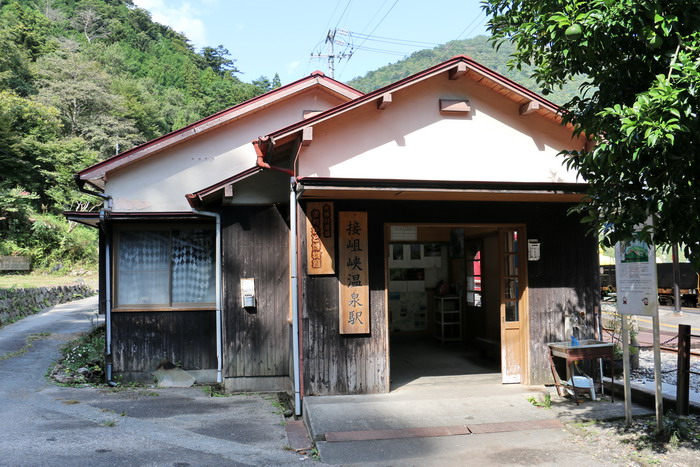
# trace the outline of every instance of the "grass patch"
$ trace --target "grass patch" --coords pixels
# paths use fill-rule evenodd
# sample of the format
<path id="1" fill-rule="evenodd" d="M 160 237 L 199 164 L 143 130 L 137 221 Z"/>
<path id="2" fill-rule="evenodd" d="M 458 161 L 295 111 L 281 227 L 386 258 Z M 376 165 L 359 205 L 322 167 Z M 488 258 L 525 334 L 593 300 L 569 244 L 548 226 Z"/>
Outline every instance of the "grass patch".
<path id="1" fill-rule="evenodd" d="M 211 397 L 229 397 L 235 394 L 229 394 L 225 392 L 223 386 L 220 384 L 213 384 L 209 385 L 202 386 L 202 391 L 207 394 Z"/>
<path id="2" fill-rule="evenodd" d="M 36 341 L 48 338 L 52 334 L 48 332 L 42 332 L 40 333 L 34 333 L 29 335 L 25 341 L 25 344 L 19 349 L 15 351 L 0 355 L 0 361 L 2 361 L 21 356 L 27 353 L 33 346 Z"/>
<path id="3" fill-rule="evenodd" d="M 537 397 L 533 396 L 528 397 L 527 399 L 533 406 L 541 408 L 551 409 L 552 405 L 551 396 L 548 392 L 544 394 Z"/>
<path id="4" fill-rule="evenodd" d="M 98 286 L 98 275 L 96 271 L 89 270 L 80 275 L 65 274 L 59 275 L 44 273 L 14 274 L 0 274 L 0 289 L 26 288 L 51 287 L 73 285 L 84 283 L 90 286 L 95 290 Z"/>
<path id="5" fill-rule="evenodd" d="M 50 377 L 60 384 L 70 386 L 82 386 L 88 384 L 100 384 L 104 381 L 105 364 L 104 360 L 105 342 L 105 330 L 104 325 L 95 328 L 91 331 L 67 343 L 62 349 L 63 356 L 49 372 Z"/>
<path id="6" fill-rule="evenodd" d="M 309 455 L 309 457 L 315 461 L 321 462 L 320 461 L 320 454 L 317 448 L 315 446 L 311 451 Z"/>

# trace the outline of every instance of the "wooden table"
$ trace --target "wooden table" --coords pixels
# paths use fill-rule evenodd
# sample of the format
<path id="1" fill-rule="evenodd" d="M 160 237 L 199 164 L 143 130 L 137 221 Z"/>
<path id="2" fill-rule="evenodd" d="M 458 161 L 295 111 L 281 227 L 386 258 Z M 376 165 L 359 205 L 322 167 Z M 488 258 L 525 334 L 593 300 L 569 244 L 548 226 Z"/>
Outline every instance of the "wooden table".
<path id="1" fill-rule="evenodd" d="M 547 344 L 549 348 L 549 359 L 551 368 L 557 389 L 557 393 L 561 396 L 560 388 L 565 388 L 567 385 L 560 380 L 554 364 L 553 357 L 564 358 L 571 377 L 571 381 L 575 399 L 578 406 L 577 390 L 575 383 L 573 367 L 574 362 L 584 360 L 595 360 L 601 358 L 608 359 L 611 363 L 611 378 L 614 378 L 614 371 L 613 344 L 611 343 L 588 339 L 590 340 L 582 340 L 576 345 L 571 344 L 571 342 L 556 342 Z M 603 386 L 603 377 L 602 370 L 600 370 L 600 379 L 601 389 Z M 614 390 L 611 389 L 612 402 L 614 402 Z"/>

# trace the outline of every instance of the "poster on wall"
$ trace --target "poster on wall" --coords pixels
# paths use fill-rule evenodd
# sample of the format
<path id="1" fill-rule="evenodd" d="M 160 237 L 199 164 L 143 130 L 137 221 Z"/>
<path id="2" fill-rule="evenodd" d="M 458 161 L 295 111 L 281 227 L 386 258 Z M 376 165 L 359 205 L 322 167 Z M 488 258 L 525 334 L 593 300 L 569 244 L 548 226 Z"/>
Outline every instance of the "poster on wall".
<path id="1" fill-rule="evenodd" d="M 615 247 L 616 265 L 616 280 L 618 313 L 625 315 L 658 316 L 658 298 L 657 273 L 655 253 L 655 248 L 645 242 L 637 240 L 618 242 Z"/>
<path id="2" fill-rule="evenodd" d="M 338 229 L 339 245 L 338 274 L 340 291 L 339 296 L 339 326 L 340 334 L 366 334 L 370 332 L 370 313 L 368 271 L 368 251 L 367 212 L 339 212 L 338 216 L 339 220 Z"/>
<path id="3" fill-rule="evenodd" d="M 309 275 L 322 275 L 335 273 L 334 259 L 335 255 L 334 234 L 334 211 L 332 202 L 308 202 L 306 208 L 307 268 Z"/>
<path id="4" fill-rule="evenodd" d="M 389 306 L 391 317 L 391 328 L 392 332 L 404 332 L 423 331 L 427 329 L 427 295 L 423 292 L 389 292 Z"/>

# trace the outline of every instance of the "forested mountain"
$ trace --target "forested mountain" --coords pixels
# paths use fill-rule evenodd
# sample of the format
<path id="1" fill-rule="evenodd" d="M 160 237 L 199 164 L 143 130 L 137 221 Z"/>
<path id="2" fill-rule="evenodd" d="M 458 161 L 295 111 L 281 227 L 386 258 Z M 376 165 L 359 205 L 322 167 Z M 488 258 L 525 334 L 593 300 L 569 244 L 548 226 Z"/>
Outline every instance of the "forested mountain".
<path id="1" fill-rule="evenodd" d="M 250 83 L 240 81 L 234 60 L 223 46 L 195 50 L 186 37 L 168 27 L 152 21 L 148 12 L 135 6 L 131 0 L 0 0 L 0 255 L 28 255 L 34 258 L 34 267 L 59 269 L 76 263 L 93 262 L 96 257 L 96 230 L 68 224 L 60 213 L 65 210 L 89 210 L 98 208 L 97 199 L 76 191 L 73 173 L 98 161 L 279 86 L 279 78 L 262 77 Z M 410 57 L 352 80 L 349 84 L 363 91 L 373 90 L 459 54 L 465 54 L 532 89 L 536 88 L 528 70 L 508 71 L 507 62 L 511 47 L 506 43 L 497 53 L 483 36 L 413 53 Z M 575 84 L 561 93 L 550 95 L 559 104 L 577 90 Z"/>
<path id="2" fill-rule="evenodd" d="M 168 27 L 152 21 L 148 12 L 135 7 L 130 0 L 0 0 L 0 255 L 27 254 L 34 258 L 35 266 L 44 267 L 57 262 L 69 263 L 94 260 L 95 233 L 68 224 L 59 214 L 64 210 L 94 208 L 96 199 L 77 192 L 72 177 L 75 172 L 117 152 L 122 151 L 279 86 L 279 78 L 262 78 L 246 84 L 236 76 L 238 71 L 227 50 L 221 46 L 195 51 L 187 38 Z"/>
<path id="3" fill-rule="evenodd" d="M 503 43 L 497 51 L 488 41 L 487 36 L 479 36 L 469 39 L 449 42 L 431 49 L 426 49 L 415 52 L 408 57 L 370 72 L 364 76 L 352 79 L 347 84 L 363 92 L 368 92 L 379 88 L 446 60 L 456 55 L 466 55 L 529 89 L 544 95 L 555 104 L 562 104 L 578 93 L 578 89 L 583 79 L 573 81 L 560 90 L 556 89 L 548 91 L 544 91 L 538 87 L 534 79 L 530 68 L 516 69 L 511 70 L 508 66 L 509 57 L 513 51 L 513 46 L 509 43 Z"/>

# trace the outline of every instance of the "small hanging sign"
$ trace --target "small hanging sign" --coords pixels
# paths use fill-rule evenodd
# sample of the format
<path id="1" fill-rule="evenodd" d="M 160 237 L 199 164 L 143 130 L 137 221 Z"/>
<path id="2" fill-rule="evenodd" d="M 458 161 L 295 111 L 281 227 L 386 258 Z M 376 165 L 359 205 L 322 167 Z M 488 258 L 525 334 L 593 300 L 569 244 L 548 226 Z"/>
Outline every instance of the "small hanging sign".
<path id="1" fill-rule="evenodd" d="M 309 202 L 306 206 L 306 212 L 307 264 L 307 270 L 309 275 L 323 275 L 335 273 L 334 260 L 335 255 L 334 234 L 334 210 L 332 202 Z"/>
<path id="2" fill-rule="evenodd" d="M 368 270 L 368 224 L 366 212 L 339 212 L 339 288 L 339 326 L 340 334 L 366 334 L 370 332 L 370 316 Z"/>
<path id="3" fill-rule="evenodd" d="M 540 249 L 540 242 L 536 239 L 528 239 L 528 261 L 539 261 L 541 256 Z"/>

